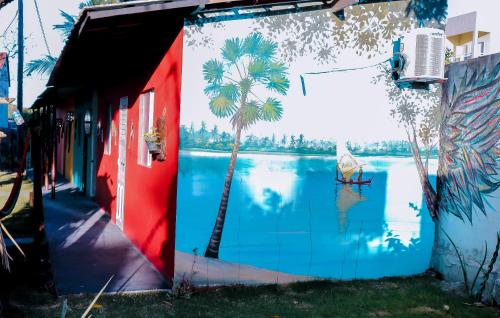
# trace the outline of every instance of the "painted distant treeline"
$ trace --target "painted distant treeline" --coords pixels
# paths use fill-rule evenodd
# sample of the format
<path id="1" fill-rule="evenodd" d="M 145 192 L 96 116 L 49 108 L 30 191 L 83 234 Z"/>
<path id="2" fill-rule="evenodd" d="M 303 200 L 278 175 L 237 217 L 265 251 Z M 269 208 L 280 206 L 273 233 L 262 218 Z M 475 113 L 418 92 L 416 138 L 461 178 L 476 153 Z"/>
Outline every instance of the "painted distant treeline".
<path id="1" fill-rule="evenodd" d="M 303 134 L 293 135 L 284 135 L 278 136 L 274 134 L 269 137 L 259 137 L 251 134 L 242 139 L 239 151 L 247 152 L 286 153 L 310 155 L 336 155 L 336 143 L 330 140 L 316 139 L 309 140 Z M 211 129 L 207 127 L 206 123 L 202 122 L 199 129 L 195 129 L 194 122 L 190 126 L 180 125 L 180 148 L 183 150 L 203 150 L 212 151 L 231 152 L 234 141 L 234 136 L 230 133 L 220 130 L 215 124 Z M 407 157 L 412 156 L 411 149 L 411 145 L 406 141 L 384 141 L 367 144 L 347 143 L 348 148 L 352 154 L 360 156 L 396 156 Z M 431 157 L 437 157 L 437 148 L 431 152 Z"/>

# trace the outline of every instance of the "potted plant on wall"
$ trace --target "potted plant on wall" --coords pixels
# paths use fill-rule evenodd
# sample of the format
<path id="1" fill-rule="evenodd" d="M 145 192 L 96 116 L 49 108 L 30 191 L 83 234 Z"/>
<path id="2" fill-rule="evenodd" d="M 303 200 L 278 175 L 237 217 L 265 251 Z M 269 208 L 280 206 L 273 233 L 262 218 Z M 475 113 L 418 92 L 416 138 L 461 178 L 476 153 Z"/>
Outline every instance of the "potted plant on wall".
<path id="1" fill-rule="evenodd" d="M 147 133 L 145 133 L 143 137 L 147 145 L 148 151 L 152 154 L 158 154 L 160 151 L 159 145 L 160 143 L 160 135 L 156 129 L 153 130 Z"/>

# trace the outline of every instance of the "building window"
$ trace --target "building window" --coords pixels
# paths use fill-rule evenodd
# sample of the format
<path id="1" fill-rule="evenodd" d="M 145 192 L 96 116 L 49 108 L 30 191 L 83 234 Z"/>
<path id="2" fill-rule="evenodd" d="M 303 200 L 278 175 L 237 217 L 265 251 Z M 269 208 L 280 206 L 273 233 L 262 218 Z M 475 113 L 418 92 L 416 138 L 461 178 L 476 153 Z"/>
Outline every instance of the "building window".
<path id="1" fill-rule="evenodd" d="M 112 126 L 113 106 L 109 103 L 106 110 L 106 136 L 105 134 L 106 140 L 105 144 L 104 153 L 107 155 L 111 155 L 112 135 Z"/>
<path id="2" fill-rule="evenodd" d="M 479 42 L 479 46 L 480 52 L 481 55 L 485 54 L 485 42 Z"/>
<path id="3" fill-rule="evenodd" d="M 144 139 L 144 134 L 149 132 L 153 130 L 154 95 L 154 91 L 150 90 L 141 94 L 140 99 L 139 121 L 138 152 L 138 164 L 149 167 L 151 166 L 152 157 L 147 148 L 147 145 Z"/>

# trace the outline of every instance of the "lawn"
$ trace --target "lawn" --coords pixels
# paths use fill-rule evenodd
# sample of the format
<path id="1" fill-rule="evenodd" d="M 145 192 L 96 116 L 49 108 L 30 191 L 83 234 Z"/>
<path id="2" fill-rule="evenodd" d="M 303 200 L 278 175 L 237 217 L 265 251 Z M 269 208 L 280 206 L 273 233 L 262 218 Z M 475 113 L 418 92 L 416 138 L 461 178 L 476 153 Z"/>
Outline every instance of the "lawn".
<path id="1" fill-rule="evenodd" d="M 195 292 L 189 299 L 179 299 L 169 302 L 166 293 L 156 293 L 105 295 L 100 298 L 92 311 L 92 317 L 245 317 L 343 317 L 458 317 L 462 318 L 473 317 L 483 318 L 500 317 L 500 309 L 472 306 L 465 299 L 450 293 L 443 292 L 439 287 L 439 281 L 429 277 L 420 276 L 407 278 L 394 278 L 378 280 L 341 282 L 319 281 L 296 283 L 284 286 L 273 285 L 256 287 L 227 287 Z M 55 299 L 46 294 L 23 289 L 16 292 L 12 301 L 17 313 L 12 317 L 60 317 L 62 303 L 65 299 L 70 309 L 66 317 L 80 317 L 93 297 L 89 295 L 77 295 Z"/>
<path id="2" fill-rule="evenodd" d="M 1 220 L 12 235 L 16 238 L 27 236 L 32 236 L 32 231 L 33 229 L 31 223 L 29 202 L 30 194 L 33 190 L 33 184 L 29 179 L 25 177 L 22 184 L 18 200 L 12 213 Z M 3 206 L 9 195 L 16 177 L 16 173 L 0 171 L 0 206 Z"/>
<path id="3" fill-rule="evenodd" d="M 341 282 L 325 281 L 317 281 L 291 284 L 283 286 L 273 285 L 254 287 L 228 287 L 197 291 L 188 299 L 181 298 L 171 301 L 165 292 L 153 292 L 130 294 L 103 295 L 97 302 L 92 311 L 92 317 L 221 317 L 263 317 L 274 318 L 297 317 L 303 318 L 310 317 L 456 317 L 464 318 L 471 317 L 485 318 L 494 317 L 500 318 L 500 309 L 473 306 L 468 304 L 468 300 L 454 294 L 442 291 L 439 287 L 440 281 L 430 277 L 419 276 L 407 278 L 393 278 L 378 280 Z M 55 298 L 39 282 L 41 274 L 36 274 L 30 263 L 21 259 L 13 264 L 14 272 L 12 277 L 16 284 L 11 297 L 12 310 L 6 317 L 61 317 L 62 303 L 66 301 L 69 309 L 66 317 L 80 317 L 92 300 L 93 295 L 78 295 Z M 13 213 L 3 221 L 16 237 L 28 235 L 31 228 L 29 221 L 29 194 L 32 190 L 32 184 L 26 179 L 23 184 L 19 200 Z M 0 173 L 0 203 L 7 199 L 15 174 Z M 6 282 L 0 281 L 0 287 Z"/>

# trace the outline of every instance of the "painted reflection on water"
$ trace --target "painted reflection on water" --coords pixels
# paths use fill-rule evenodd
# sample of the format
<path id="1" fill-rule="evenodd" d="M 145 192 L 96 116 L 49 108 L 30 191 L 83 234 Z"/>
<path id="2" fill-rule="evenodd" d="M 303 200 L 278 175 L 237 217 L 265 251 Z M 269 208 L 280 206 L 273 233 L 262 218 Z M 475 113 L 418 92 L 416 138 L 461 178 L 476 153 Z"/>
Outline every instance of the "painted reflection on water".
<path id="1" fill-rule="evenodd" d="M 398 275 L 409 275 L 423 272 L 428 266 L 433 239 L 433 225 L 424 204 L 418 178 L 412 158 L 366 157 L 365 175 L 373 180 L 371 186 L 344 185 L 335 181 L 336 157 L 326 157 L 254 154 L 240 154 L 234 176 L 226 220 L 220 252 L 220 260 L 291 274 L 340 279 L 369 278 Z M 220 198 L 212 193 L 218 193 L 223 185 L 230 154 L 218 154 L 182 151 L 179 164 L 179 192 L 177 222 L 177 249 L 190 254 L 194 248 L 203 250 L 211 233 Z"/>

